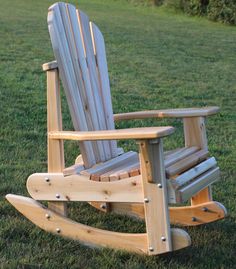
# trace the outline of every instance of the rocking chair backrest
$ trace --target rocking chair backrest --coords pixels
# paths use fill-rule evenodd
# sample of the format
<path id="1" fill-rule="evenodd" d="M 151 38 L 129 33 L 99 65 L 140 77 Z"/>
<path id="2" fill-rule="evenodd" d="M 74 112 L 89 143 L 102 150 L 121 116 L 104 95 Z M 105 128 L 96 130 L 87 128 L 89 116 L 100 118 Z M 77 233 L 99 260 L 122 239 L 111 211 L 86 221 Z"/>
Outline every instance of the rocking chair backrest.
<path id="1" fill-rule="evenodd" d="M 55 57 L 58 63 L 59 73 L 66 95 L 75 131 L 92 131 L 99 130 L 114 129 L 114 124 L 109 81 L 106 58 L 105 48 L 103 36 L 98 28 L 94 23 L 90 22 L 86 14 L 78 10 L 72 5 L 60 2 L 53 5 L 49 8 L 48 19 L 48 26 Z M 105 161 L 117 156 L 117 146 L 116 141 L 97 141 L 93 142 L 87 141 L 79 144 L 85 167 L 88 168 L 99 162 Z"/>

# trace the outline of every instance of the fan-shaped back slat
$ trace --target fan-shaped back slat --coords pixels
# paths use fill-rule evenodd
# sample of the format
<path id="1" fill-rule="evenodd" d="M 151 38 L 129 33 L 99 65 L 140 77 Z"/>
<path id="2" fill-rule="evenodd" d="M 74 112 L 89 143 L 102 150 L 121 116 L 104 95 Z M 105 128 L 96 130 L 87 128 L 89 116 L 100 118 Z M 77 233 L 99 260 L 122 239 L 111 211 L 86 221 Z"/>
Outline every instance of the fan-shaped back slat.
<path id="1" fill-rule="evenodd" d="M 95 113 L 97 117 L 96 121 L 97 127 L 96 129 L 104 130 L 107 129 L 106 122 L 105 124 L 104 110 L 100 93 L 99 88 L 100 87 L 98 77 L 96 65 L 96 61 L 94 53 L 93 45 L 91 35 L 88 16 L 82 12 L 77 10 L 77 15 L 79 22 L 80 26 L 80 30 L 82 34 L 86 58 L 87 59 L 88 69 L 90 77 L 90 81 L 92 89 L 93 98 L 95 107 L 93 108 L 95 109 L 94 113 Z M 108 141 L 104 141 L 103 144 L 104 149 L 105 157 L 106 160 L 111 158 L 111 152 L 110 148 L 109 143 Z"/>
<path id="2" fill-rule="evenodd" d="M 63 3 L 59 3 L 59 6 L 63 23 L 64 25 L 65 32 L 67 36 L 67 40 L 71 49 L 71 59 L 74 64 L 74 68 L 76 75 L 76 79 L 80 85 L 81 79 L 80 72 L 81 72 L 83 84 L 82 87 L 79 87 L 80 93 L 85 104 L 84 109 L 86 113 L 87 122 L 88 130 L 99 130 L 98 118 L 97 116 L 93 94 L 93 91 L 91 83 L 91 79 L 88 67 L 85 59 L 86 56 L 83 50 L 81 51 L 76 49 L 77 47 L 81 48 L 81 43 L 85 43 L 83 41 L 82 35 L 80 35 L 78 22 L 75 8 L 72 6 L 68 6 Z M 93 147 L 93 151 L 97 162 L 106 160 L 104 150 L 103 143 L 100 141 L 96 142 L 92 142 Z M 77 120 L 79 120 L 78 115 L 77 116 Z M 72 17 L 73 21 L 70 21 Z"/>
<path id="3" fill-rule="evenodd" d="M 70 54 L 69 46 L 67 40 L 61 18 L 58 4 L 54 4 L 49 10 L 48 17 L 48 25 L 53 49 L 55 57 L 58 63 L 59 68 L 60 76 L 62 80 L 66 95 L 73 123 L 75 130 L 88 130 L 87 121 L 85 115 L 85 111 L 83 106 L 87 105 L 82 101 L 76 79 L 76 76 Z M 80 143 L 80 150 L 84 157 L 84 161 L 88 167 L 96 163 L 95 157 L 93 153 L 92 143 L 90 142 Z M 80 114 L 80 120 L 78 121 L 77 117 L 78 111 Z"/>
<path id="4" fill-rule="evenodd" d="M 102 98 L 102 101 L 104 110 L 105 118 L 107 129 L 113 129 L 115 128 L 114 123 L 112 105 L 111 100 L 110 85 L 108 73 L 108 72 L 105 49 L 105 43 L 102 34 L 97 26 L 92 22 L 90 22 L 90 27 L 93 44 L 94 50 L 94 54 L 96 55 L 97 65 L 97 69 L 100 86 L 100 94 Z M 109 141 L 110 144 L 112 157 L 116 157 L 117 155 L 117 143 L 114 139 L 114 141 Z"/>
<path id="5" fill-rule="evenodd" d="M 107 81 L 109 84 L 108 73 L 104 74 L 105 70 L 107 73 L 106 59 L 97 64 L 98 55 L 94 53 L 103 50 L 99 55 L 105 56 L 105 47 L 103 39 L 97 37 L 98 28 L 96 28 L 96 36 L 92 38 L 90 24 L 88 18 L 83 12 L 76 11 L 75 7 L 69 4 L 61 3 L 56 3 L 49 8 L 48 19 L 48 25 L 54 54 L 59 66 L 59 72 L 65 91 L 73 123 L 75 130 L 88 131 L 110 129 L 114 129 L 114 125 L 112 108 L 109 85 L 107 87 Z M 113 157 L 117 156 L 117 147 L 115 141 L 99 141 L 91 142 L 87 141 L 79 144 L 83 158 L 84 164 L 88 168 L 99 162 L 105 161 Z M 104 91 L 104 84 L 106 87 Z M 107 92 L 109 89 L 109 95 Z"/>

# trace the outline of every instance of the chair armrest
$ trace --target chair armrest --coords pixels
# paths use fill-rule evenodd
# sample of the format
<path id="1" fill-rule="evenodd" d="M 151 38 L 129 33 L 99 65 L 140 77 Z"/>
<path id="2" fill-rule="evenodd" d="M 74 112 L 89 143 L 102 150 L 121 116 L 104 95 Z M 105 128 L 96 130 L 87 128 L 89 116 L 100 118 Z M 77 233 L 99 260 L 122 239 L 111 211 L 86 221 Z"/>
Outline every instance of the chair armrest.
<path id="1" fill-rule="evenodd" d="M 115 140 L 138 139 L 136 140 L 145 139 L 154 139 L 166 136 L 171 134 L 175 131 L 173 127 L 166 126 L 168 127 L 153 127 L 135 128 L 125 129 L 113 130 L 91 131 L 86 132 L 74 131 L 53 131 L 48 133 L 49 140 L 50 139 L 75 140 L 81 141 L 102 140 Z"/>
<path id="2" fill-rule="evenodd" d="M 43 71 L 48 71 L 58 68 L 58 65 L 56 60 L 49 62 L 43 64 L 42 67 Z"/>
<path id="3" fill-rule="evenodd" d="M 202 108 L 190 108 L 172 109 L 158 110 L 142 111 L 126 113 L 114 114 L 114 119 L 115 121 L 124 120 L 135 119 L 156 118 L 180 118 L 197 117 L 208 116 L 213 115 L 219 112 L 219 107 L 206 107 Z"/>

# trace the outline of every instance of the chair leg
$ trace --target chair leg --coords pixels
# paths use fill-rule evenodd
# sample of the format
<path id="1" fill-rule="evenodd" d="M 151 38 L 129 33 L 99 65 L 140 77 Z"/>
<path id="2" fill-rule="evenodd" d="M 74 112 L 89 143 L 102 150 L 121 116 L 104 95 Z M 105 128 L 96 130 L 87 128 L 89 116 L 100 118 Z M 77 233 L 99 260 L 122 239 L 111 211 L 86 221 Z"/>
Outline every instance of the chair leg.
<path id="1" fill-rule="evenodd" d="M 62 119 L 61 110 L 60 89 L 59 76 L 58 69 L 55 69 L 47 71 L 47 112 L 48 132 L 53 131 L 58 131 L 62 130 Z M 64 168 L 64 152 L 63 141 L 59 141 L 53 140 L 48 139 L 48 172 L 62 172 Z M 67 215 L 67 208 L 66 203 L 62 202 L 49 202 L 49 208 L 58 213 L 65 216 Z"/>
<path id="2" fill-rule="evenodd" d="M 188 235 L 185 231 L 179 230 L 185 235 L 179 240 L 172 234 L 176 233 L 170 229 L 169 215 L 166 183 L 164 161 L 164 156 L 161 138 L 157 140 L 145 140 L 139 141 L 140 162 L 144 196 L 144 213 L 146 225 L 148 244 L 148 254 L 153 255 L 173 251 L 175 247 L 179 242 L 179 248 L 183 248 L 190 244 L 190 239 Z M 182 240 L 183 237 L 186 240 Z"/>

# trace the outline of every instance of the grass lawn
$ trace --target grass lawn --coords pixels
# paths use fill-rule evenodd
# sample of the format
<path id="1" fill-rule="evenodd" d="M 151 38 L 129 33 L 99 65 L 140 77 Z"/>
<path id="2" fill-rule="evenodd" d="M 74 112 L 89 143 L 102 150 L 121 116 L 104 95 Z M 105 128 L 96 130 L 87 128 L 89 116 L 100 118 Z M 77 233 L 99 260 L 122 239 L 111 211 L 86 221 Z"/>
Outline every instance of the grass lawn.
<path id="1" fill-rule="evenodd" d="M 202 19 L 173 14 L 162 9 L 147 7 L 135 6 L 124 1 L 94 0 L 68 1 L 80 6 L 101 29 L 105 36 L 111 84 L 114 113 L 121 112 L 154 109 L 217 105 L 221 107 L 221 113 L 207 120 L 209 147 L 211 152 L 217 159 L 222 171 L 222 180 L 215 184 L 213 188 L 214 199 L 223 203 L 230 214 L 225 220 L 195 228 L 186 228 L 192 239 L 192 246 L 177 252 L 155 257 L 140 256 L 108 249 L 91 249 L 83 246 L 76 242 L 64 239 L 42 231 L 29 222 L 12 207 L 3 197 L 8 193 L 27 195 L 25 184 L 27 177 L 34 172 L 43 172 L 47 170 L 46 143 L 46 102 L 45 75 L 40 68 L 42 64 L 53 59 L 46 21 L 47 8 L 54 1 L 42 0 L 38 1 L 30 0 L 0 0 L 0 163 L 0 268 L 158 268 L 236 268 L 236 184 L 235 180 L 236 148 L 235 138 L 236 114 L 236 28 L 215 23 Z M 104 215 L 84 203 L 69 204 L 72 218 L 96 227 L 118 231 L 143 232 L 145 223 L 125 217 L 112 214 Z M 172 137 L 165 139 L 165 149 L 177 147 L 183 142 L 182 123 L 178 120 L 148 120 L 146 121 L 131 121 L 119 123 L 117 127 L 121 128 L 128 127 L 170 124 L 178 128 Z M 67 165 L 71 164 L 79 152 L 76 143 L 67 142 L 65 146 Z M 65 129 L 71 129 L 72 125 L 63 94 L 63 119 Z M 131 141 L 127 143 L 119 142 L 126 149 L 136 149 L 135 143 Z"/>

